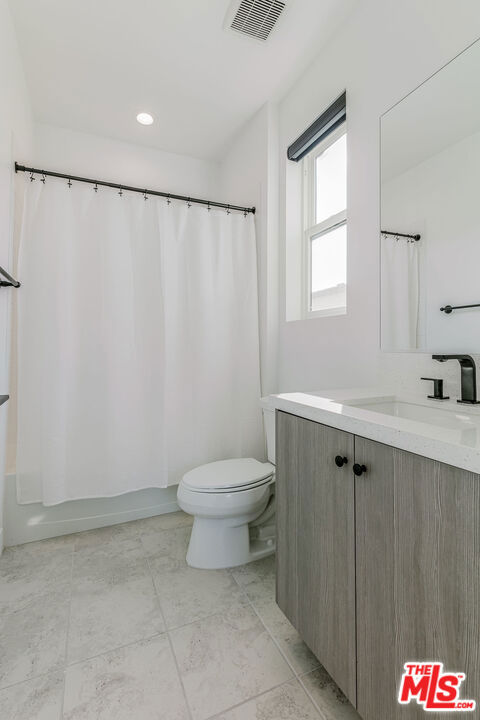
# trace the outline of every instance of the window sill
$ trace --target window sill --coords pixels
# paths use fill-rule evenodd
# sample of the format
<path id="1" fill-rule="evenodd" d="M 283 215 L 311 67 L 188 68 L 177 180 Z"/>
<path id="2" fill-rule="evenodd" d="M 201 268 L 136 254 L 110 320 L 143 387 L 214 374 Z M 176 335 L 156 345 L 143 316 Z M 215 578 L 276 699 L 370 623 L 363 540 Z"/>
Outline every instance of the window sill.
<path id="1" fill-rule="evenodd" d="M 342 307 L 323 310 L 313 311 L 309 311 L 303 319 L 314 319 L 347 315 L 347 310 L 346 306 Z"/>

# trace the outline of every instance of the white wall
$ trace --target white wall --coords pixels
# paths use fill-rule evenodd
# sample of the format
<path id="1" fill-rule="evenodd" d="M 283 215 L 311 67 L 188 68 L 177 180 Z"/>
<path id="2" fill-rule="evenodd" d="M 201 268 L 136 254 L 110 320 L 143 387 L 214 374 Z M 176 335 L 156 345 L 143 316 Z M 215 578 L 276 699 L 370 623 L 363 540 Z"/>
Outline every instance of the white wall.
<path id="1" fill-rule="evenodd" d="M 425 356 L 409 358 L 400 354 L 379 356 L 379 116 L 480 35 L 480 6 L 476 0 L 453 3 L 448 0 L 364 0 L 280 104 L 280 258 L 285 258 L 285 218 L 288 199 L 285 192 L 286 148 L 343 89 L 347 89 L 348 138 L 348 316 L 285 322 L 285 267 L 281 273 L 279 353 L 279 387 L 281 391 L 371 384 L 376 382 L 380 374 L 388 378 L 408 382 L 411 390 L 425 389 L 417 378 L 419 372 L 438 372 L 438 365 Z M 450 376 L 459 371 L 450 363 Z"/>
<path id="2" fill-rule="evenodd" d="M 256 225 L 259 291 L 259 323 L 261 362 L 262 394 L 268 394 L 277 391 L 278 300 L 278 108 L 268 102 L 246 125 L 234 140 L 221 165 L 220 197 L 223 201 L 256 207 Z"/>
<path id="3" fill-rule="evenodd" d="M 36 122 L 34 132 L 34 153 L 31 159 L 35 166 L 90 177 L 180 194 L 200 197 L 216 195 L 218 187 L 218 163 L 166 152 L 152 148 L 123 142 L 92 134 L 83 133 Z"/>
<path id="4" fill-rule="evenodd" d="M 0 265 L 6 269 L 12 269 L 13 239 L 13 232 L 15 216 L 13 200 L 14 160 L 17 155 L 29 155 L 31 148 L 31 119 L 30 108 L 23 71 L 8 7 L 5 0 L 0 0 L 0 186 Z M 14 290 L 0 289 L 0 394 L 8 394 L 9 338 L 9 308 L 11 296 Z M 0 553 L 3 546 L 3 505 L 5 486 L 4 480 L 7 404 L 0 407 Z"/>

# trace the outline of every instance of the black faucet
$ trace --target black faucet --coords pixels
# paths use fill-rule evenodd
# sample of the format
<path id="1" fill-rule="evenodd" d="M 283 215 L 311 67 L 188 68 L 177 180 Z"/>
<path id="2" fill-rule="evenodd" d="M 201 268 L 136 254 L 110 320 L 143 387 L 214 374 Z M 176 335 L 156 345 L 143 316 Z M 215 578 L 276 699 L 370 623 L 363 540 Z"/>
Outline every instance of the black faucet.
<path id="1" fill-rule="evenodd" d="M 440 362 L 445 362 L 451 359 L 455 359 L 459 361 L 461 369 L 461 399 L 456 401 L 460 403 L 475 404 L 479 402 L 477 399 L 476 374 L 476 367 L 473 358 L 469 355 L 460 354 L 458 355 L 433 355 L 431 358 Z"/>

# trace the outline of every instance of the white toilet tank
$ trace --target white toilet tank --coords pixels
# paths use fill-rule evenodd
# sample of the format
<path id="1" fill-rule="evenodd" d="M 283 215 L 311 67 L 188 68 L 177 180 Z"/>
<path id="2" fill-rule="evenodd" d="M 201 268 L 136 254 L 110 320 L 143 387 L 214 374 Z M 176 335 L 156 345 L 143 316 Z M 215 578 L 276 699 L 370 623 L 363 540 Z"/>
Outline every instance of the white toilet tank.
<path id="1" fill-rule="evenodd" d="M 268 461 L 275 465 L 275 410 L 265 409 L 263 409 L 264 426 L 266 439 L 267 453 Z"/>

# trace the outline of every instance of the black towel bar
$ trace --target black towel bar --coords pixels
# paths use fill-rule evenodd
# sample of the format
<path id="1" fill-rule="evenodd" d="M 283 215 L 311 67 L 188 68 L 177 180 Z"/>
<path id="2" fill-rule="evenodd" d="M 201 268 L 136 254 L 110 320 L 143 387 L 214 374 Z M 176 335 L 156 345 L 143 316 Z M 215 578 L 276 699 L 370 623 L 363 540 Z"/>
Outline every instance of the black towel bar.
<path id="1" fill-rule="evenodd" d="M 0 266 L 0 274 L 7 280 L 0 280 L 0 287 L 12 287 L 19 288 L 22 284 L 16 280 L 5 270 Z"/>
<path id="2" fill-rule="evenodd" d="M 471 308 L 480 307 L 480 303 L 476 304 L 472 304 L 457 306 L 446 305 L 446 306 L 440 308 L 440 311 L 445 313 L 448 314 L 452 313 L 452 311 L 460 309 L 464 309 Z"/>

